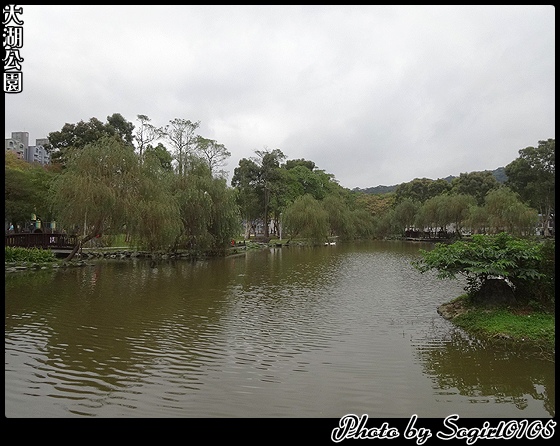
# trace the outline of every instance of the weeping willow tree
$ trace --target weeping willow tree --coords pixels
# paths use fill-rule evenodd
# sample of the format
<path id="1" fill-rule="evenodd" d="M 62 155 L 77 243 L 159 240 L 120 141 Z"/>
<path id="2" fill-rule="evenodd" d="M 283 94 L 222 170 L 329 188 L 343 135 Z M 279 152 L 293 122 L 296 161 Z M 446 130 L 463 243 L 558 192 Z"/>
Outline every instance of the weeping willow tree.
<path id="1" fill-rule="evenodd" d="M 155 163 L 146 162 L 146 167 L 142 167 L 133 147 L 116 137 L 103 137 L 95 142 L 87 145 L 81 150 L 73 152 L 69 157 L 66 168 L 53 184 L 50 190 L 50 200 L 53 211 L 61 225 L 70 232 L 76 232 L 78 236 L 78 243 L 66 259 L 70 260 L 86 242 L 103 233 L 120 231 L 123 225 L 130 225 L 138 238 L 145 242 L 152 249 L 164 245 L 170 238 L 169 233 L 178 220 L 178 209 L 175 203 L 171 200 L 158 171 L 153 167 Z"/>
<path id="2" fill-rule="evenodd" d="M 398 235 L 402 235 L 406 230 L 414 227 L 416 225 L 414 223 L 419 211 L 419 202 L 414 200 L 410 198 L 405 198 L 394 206 L 394 225 L 399 228 Z"/>
<path id="3" fill-rule="evenodd" d="M 343 198 L 336 194 L 329 194 L 322 201 L 323 207 L 327 213 L 327 219 L 331 236 L 338 236 L 342 239 L 350 239 L 354 238 L 356 231 L 354 225 L 354 221 L 352 217 L 352 212 Z"/>
<path id="4" fill-rule="evenodd" d="M 489 223 L 489 217 L 487 208 L 484 206 L 474 205 L 470 205 L 468 212 L 468 216 L 466 220 L 466 226 L 470 229 L 471 233 L 476 234 L 486 234 Z"/>
<path id="5" fill-rule="evenodd" d="M 286 209 L 283 214 L 282 223 L 292 238 L 300 236 L 308 239 L 315 243 L 325 240 L 329 232 L 329 227 L 328 214 L 319 201 L 318 201 L 309 194 L 306 194 L 299 197 L 290 205 Z"/>
<path id="6" fill-rule="evenodd" d="M 352 222 L 354 237 L 361 239 L 366 239 L 373 238 L 375 235 L 376 226 L 375 223 L 375 217 L 371 215 L 370 211 L 366 209 L 362 208 L 358 208 L 352 210 L 350 215 Z"/>
<path id="7" fill-rule="evenodd" d="M 241 231 L 241 215 L 236 201 L 235 190 L 227 187 L 227 182 L 225 178 L 212 178 L 208 192 L 212 200 L 211 217 L 209 224 L 209 231 L 212 235 L 213 239 L 213 251 L 219 252 L 229 245 L 232 238 L 238 235 Z"/>
<path id="8" fill-rule="evenodd" d="M 489 226 L 496 234 L 502 231 L 506 231 L 512 234 L 533 234 L 538 221 L 538 216 L 537 211 L 531 208 L 521 201 L 518 194 L 512 191 L 509 187 L 504 186 L 500 188 L 490 191 L 485 198 L 485 205 L 488 215 Z"/>
<path id="9" fill-rule="evenodd" d="M 81 150 L 75 150 L 70 155 L 65 169 L 51 187 L 51 196 L 53 211 L 61 225 L 70 232 L 77 232 L 78 243 L 67 259 L 71 259 L 84 243 L 112 228 L 125 224 L 130 217 L 127 207 L 122 205 L 130 191 L 135 189 L 137 176 L 137 161 L 132 147 L 126 145 L 116 138 L 104 137 L 93 143 L 87 145 Z"/>
<path id="10" fill-rule="evenodd" d="M 175 177 L 172 189 L 174 197 L 179 207 L 180 218 L 182 223 L 181 229 L 175 237 L 174 248 L 186 248 L 196 253 L 221 251 L 226 247 L 230 240 L 240 232 L 240 216 L 233 189 L 228 188 L 225 179 L 213 177 L 209 166 L 199 158 L 194 156 L 189 158 L 183 169 L 183 175 Z"/>
<path id="11" fill-rule="evenodd" d="M 455 232 L 458 237 L 461 237 L 462 231 L 469 218 L 469 212 L 471 208 L 477 204 L 476 198 L 474 196 L 465 194 L 454 194 L 445 196 L 444 206 L 447 210 L 448 218 L 455 226 Z"/>
<path id="12" fill-rule="evenodd" d="M 172 245 L 176 235 L 181 230 L 180 210 L 176 199 L 171 194 L 173 175 L 170 171 L 164 168 L 156 154 L 147 150 L 142 159 L 137 193 L 133 193 L 126 197 L 127 201 L 125 205 L 131 209 L 132 218 L 127 225 L 132 236 L 137 245 L 151 251 L 155 251 L 159 249 L 169 249 Z"/>

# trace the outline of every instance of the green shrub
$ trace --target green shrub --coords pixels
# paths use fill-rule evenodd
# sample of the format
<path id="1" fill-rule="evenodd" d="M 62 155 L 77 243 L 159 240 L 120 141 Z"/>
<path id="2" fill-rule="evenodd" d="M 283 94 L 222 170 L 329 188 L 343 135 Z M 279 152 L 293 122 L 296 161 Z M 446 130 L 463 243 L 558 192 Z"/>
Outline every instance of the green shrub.
<path id="1" fill-rule="evenodd" d="M 36 248 L 31 248 L 13 247 L 5 246 L 5 262 L 28 262 L 39 263 L 52 262 L 56 260 L 56 258 L 53 252 L 49 250 L 45 250 Z"/>
<path id="2" fill-rule="evenodd" d="M 506 233 L 502 233 L 494 236 L 488 235 L 474 235 L 471 241 L 459 241 L 452 244 L 437 244 L 432 251 L 420 250 L 423 258 L 412 263 L 421 273 L 431 270 L 437 270 L 437 278 L 455 278 L 458 274 L 466 277 L 467 283 L 465 290 L 471 297 L 477 294 L 490 279 L 503 279 L 512 285 L 516 299 L 527 302 L 533 299 L 541 301 L 554 301 L 554 246 L 533 240 L 517 238 Z"/>
<path id="3" fill-rule="evenodd" d="M 554 311 L 555 305 L 555 239 L 547 239 L 542 244 L 541 253 L 541 257 L 537 266 L 538 270 L 542 275 L 537 287 L 533 282 L 522 282 L 518 284 L 517 289 L 518 294 L 524 296 L 535 309 L 539 310 Z"/>

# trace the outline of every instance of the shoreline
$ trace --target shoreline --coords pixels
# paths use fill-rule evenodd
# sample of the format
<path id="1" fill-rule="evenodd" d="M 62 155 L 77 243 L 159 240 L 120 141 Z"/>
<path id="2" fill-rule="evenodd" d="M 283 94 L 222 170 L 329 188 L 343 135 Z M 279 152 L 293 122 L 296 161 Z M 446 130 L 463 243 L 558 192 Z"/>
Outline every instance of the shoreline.
<path id="1" fill-rule="evenodd" d="M 249 250 L 266 248 L 269 245 L 261 245 L 256 243 L 249 246 L 239 246 L 227 248 L 222 255 L 202 255 L 183 250 L 175 253 L 153 252 L 139 250 L 129 247 L 113 247 L 83 248 L 81 254 L 77 253 L 72 260 L 67 261 L 64 257 L 56 258 L 51 261 L 41 262 L 25 261 L 5 262 L 5 273 L 40 270 L 57 269 L 72 267 L 82 267 L 95 265 L 90 261 L 107 260 L 120 260 L 124 261 L 137 259 L 144 260 L 187 260 L 191 261 L 222 257 L 238 256 L 243 255 Z"/>

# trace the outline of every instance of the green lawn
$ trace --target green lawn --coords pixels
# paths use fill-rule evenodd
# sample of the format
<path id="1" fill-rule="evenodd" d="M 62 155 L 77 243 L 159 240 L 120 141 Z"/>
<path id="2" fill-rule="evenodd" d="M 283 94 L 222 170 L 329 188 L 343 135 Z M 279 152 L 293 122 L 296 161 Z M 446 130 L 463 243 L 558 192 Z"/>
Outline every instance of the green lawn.
<path id="1" fill-rule="evenodd" d="M 555 315 L 553 314 L 517 309 L 479 309 L 471 308 L 469 312 L 456 317 L 453 321 L 456 325 L 468 331 L 483 334 L 492 337 L 497 337 L 535 343 L 547 348 L 554 348 L 555 344 Z"/>

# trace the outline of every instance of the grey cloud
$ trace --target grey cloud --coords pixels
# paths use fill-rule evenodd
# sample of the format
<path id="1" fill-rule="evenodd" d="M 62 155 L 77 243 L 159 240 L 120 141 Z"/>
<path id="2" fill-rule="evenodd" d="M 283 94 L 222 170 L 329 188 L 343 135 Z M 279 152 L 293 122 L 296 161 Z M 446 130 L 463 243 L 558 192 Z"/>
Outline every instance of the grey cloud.
<path id="1" fill-rule="evenodd" d="M 147 114 L 157 126 L 177 117 L 201 122 L 200 132 L 226 145 L 232 154 L 228 167 L 232 172 L 239 159 L 252 156 L 257 148 L 279 148 L 291 158 L 308 158 L 333 175 L 348 188 L 395 184 L 419 177 L 441 177 L 467 171 L 497 168 L 514 160 L 520 149 L 555 135 L 555 12 L 546 6 L 247 6 L 29 6 L 23 6 L 25 38 L 23 52 L 24 93 L 6 96 L 6 138 L 14 131 L 28 131 L 32 141 L 60 128 L 66 123 L 119 113 L 134 123 L 138 114 Z"/>

